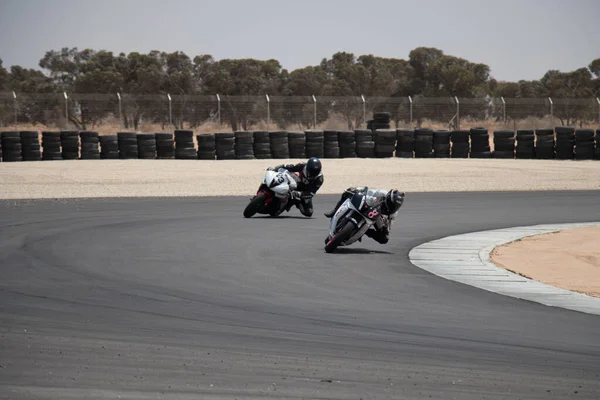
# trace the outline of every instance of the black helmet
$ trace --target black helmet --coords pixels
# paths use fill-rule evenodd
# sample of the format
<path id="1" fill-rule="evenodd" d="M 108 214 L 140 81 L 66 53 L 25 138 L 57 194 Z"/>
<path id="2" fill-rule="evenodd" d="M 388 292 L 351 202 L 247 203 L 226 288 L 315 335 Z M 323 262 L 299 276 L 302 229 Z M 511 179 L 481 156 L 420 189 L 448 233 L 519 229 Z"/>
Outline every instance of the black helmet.
<path id="1" fill-rule="evenodd" d="M 386 195 L 384 203 L 384 207 L 389 214 L 393 214 L 402 206 L 404 199 L 404 193 L 399 192 L 398 190 L 392 189 Z"/>
<path id="2" fill-rule="evenodd" d="M 314 157 L 311 157 L 307 162 L 305 165 L 304 170 L 304 176 L 308 179 L 313 179 L 317 177 L 321 174 L 321 171 L 322 167 L 321 162 L 318 158 Z"/>

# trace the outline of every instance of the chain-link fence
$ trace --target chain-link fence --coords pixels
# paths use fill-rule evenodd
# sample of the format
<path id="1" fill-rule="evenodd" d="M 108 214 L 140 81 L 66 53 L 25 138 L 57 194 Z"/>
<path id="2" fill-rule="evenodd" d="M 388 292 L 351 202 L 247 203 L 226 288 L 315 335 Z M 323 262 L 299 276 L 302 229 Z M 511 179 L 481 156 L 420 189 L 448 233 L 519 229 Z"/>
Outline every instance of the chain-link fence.
<path id="1" fill-rule="evenodd" d="M 479 126 L 522 129 L 566 125 L 581 127 L 600 127 L 600 99 L 512 98 L 470 98 L 384 97 L 271 96 L 181 95 L 131 94 L 29 93 L 0 92 L 0 126 L 4 128 L 30 126 L 52 129 L 90 129 L 102 131 L 134 130 L 155 131 L 176 129 L 236 130 L 269 129 L 301 130 L 313 128 L 330 129 L 364 129 L 374 112 L 390 112 L 392 128 L 427 126 L 436 128 L 455 129 Z"/>

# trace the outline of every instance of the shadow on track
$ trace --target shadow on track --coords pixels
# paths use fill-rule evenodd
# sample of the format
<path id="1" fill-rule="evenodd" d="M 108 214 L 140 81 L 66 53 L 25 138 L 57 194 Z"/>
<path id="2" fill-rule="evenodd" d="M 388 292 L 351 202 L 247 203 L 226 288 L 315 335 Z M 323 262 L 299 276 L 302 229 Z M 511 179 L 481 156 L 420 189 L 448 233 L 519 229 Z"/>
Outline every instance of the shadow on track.
<path id="1" fill-rule="evenodd" d="M 335 250 L 334 254 L 338 253 L 339 254 L 383 254 L 390 255 L 395 254 L 390 252 L 381 250 L 374 250 L 359 248 L 348 248 L 340 247 Z"/>

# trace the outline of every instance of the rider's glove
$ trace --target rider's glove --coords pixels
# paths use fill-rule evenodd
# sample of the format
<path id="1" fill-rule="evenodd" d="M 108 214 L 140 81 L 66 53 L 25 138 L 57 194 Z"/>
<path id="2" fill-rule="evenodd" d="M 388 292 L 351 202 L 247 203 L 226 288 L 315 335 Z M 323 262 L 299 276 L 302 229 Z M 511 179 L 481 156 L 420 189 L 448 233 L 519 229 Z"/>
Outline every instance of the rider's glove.
<path id="1" fill-rule="evenodd" d="M 301 192 L 299 191 L 291 191 L 290 196 L 293 200 L 300 200 L 301 198 Z"/>

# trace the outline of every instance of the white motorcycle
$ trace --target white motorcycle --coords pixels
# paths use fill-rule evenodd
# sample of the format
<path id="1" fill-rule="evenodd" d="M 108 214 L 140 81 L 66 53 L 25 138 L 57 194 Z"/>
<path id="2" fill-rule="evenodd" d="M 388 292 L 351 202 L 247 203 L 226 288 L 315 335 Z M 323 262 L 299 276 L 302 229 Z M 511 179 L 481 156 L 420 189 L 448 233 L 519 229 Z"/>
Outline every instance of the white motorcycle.
<path id="1" fill-rule="evenodd" d="M 267 214 L 275 217 L 285 210 L 285 207 L 289 201 L 292 201 L 291 194 L 297 187 L 297 183 L 291 173 L 285 169 L 282 168 L 277 171 L 267 170 L 260 186 L 255 196 L 251 198 L 250 202 L 246 207 L 243 213 L 245 218 L 250 218 L 256 214 Z"/>
<path id="2" fill-rule="evenodd" d="M 328 238 L 326 239 L 325 252 L 332 253 L 338 246 L 347 246 L 352 244 L 361 238 L 375 223 L 377 218 L 381 213 L 381 204 L 370 206 L 367 203 L 365 194 L 360 192 L 347 199 L 342 204 L 331 219 Z"/>

